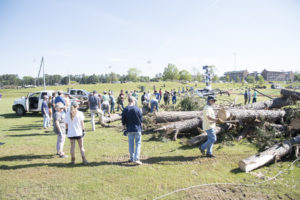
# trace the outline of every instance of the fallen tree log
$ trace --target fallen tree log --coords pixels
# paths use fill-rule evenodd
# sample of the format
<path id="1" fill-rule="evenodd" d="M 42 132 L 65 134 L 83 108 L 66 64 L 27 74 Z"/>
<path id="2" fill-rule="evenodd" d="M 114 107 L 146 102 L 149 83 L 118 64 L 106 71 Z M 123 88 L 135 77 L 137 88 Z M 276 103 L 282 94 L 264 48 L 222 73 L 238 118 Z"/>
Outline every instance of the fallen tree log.
<path id="1" fill-rule="evenodd" d="M 190 119 L 194 118 L 201 117 L 203 112 L 201 111 L 183 111 L 179 112 L 173 111 L 175 112 L 156 112 L 154 116 L 155 122 L 158 123 L 165 123 L 178 121 Z"/>
<path id="2" fill-rule="evenodd" d="M 273 99 L 271 96 L 265 94 L 254 88 L 253 90 L 262 95 L 268 98 Z"/>
<path id="3" fill-rule="evenodd" d="M 192 146 L 199 145 L 205 142 L 206 142 L 206 141 L 208 137 L 207 138 L 207 133 L 204 131 L 203 133 L 190 139 L 187 141 L 187 145 Z M 217 134 L 221 132 L 221 128 L 220 127 L 216 127 L 215 132 Z"/>
<path id="4" fill-rule="evenodd" d="M 274 121 L 281 118 L 285 115 L 286 112 L 282 110 L 252 110 L 232 109 L 226 110 L 224 109 L 220 109 L 217 116 L 221 119 L 225 121 L 228 120 L 232 120 L 251 121 L 258 120 L 260 119 L 268 121 Z"/>
<path id="5" fill-rule="evenodd" d="M 166 124 L 159 128 L 154 130 L 154 132 L 161 131 L 166 131 L 167 133 L 171 133 L 175 131 L 182 132 L 191 131 L 189 130 L 195 129 L 200 126 L 201 126 L 202 122 L 202 120 L 199 116 L 198 118 L 195 118 L 187 120 L 175 122 L 173 122 Z"/>
<path id="6" fill-rule="evenodd" d="M 299 101 L 300 99 L 300 92 L 288 90 L 286 89 L 282 89 L 280 93 L 283 98 L 290 98 L 295 101 Z"/>
<path id="7" fill-rule="evenodd" d="M 285 106 L 292 105 L 294 103 L 291 99 L 285 98 L 276 98 L 274 99 L 262 102 L 252 103 L 254 104 L 249 104 L 239 107 L 236 108 L 240 109 L 251 109 L 258 110 L 269 109 L 280 108 Z"/>
<path id="8" fill-rule="evenodd" d="M 281 143 L 279 143 L 273 146 L 265 151 L 258 154 L 259 155 L 254 155 L 240 161 L 239 163 L 239 167 L 242 171 L 247 172 L 251 171 L 267 164 L 273 162 L 290 153 L 294 144 L 300 144 L 300 136 L 298 136 L 290 140 L 287 140 Z"/>
<path id="9" fill-rule="evenodd" d="M 119 114 L 111 114 L 110 117 L 103 117 L 103 122 L 105 123 L 109 123 L 123 119 L 121 118 L 123 117 Z"/>

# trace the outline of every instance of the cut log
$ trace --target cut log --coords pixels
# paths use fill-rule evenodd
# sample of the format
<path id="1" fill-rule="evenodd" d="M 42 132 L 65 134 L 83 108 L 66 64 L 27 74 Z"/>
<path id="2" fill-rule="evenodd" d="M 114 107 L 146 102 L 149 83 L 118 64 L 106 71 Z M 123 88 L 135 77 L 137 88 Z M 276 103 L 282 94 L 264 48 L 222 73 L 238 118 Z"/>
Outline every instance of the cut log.
<path id="1" fill-rule="evenodd" d="M 203 133 L 197 136 L 192 138 L 187 141 L 187 145 L 192 146 L 199 145 L 205 142 L 206 142 L 206 141 L 208 137 L 207 138 L 207 134 L 208 133 L 204 132 Z M 221 128 L 220 127 L 216 127 L 215 132 L 217 134 L 221 132 Z"/>
<path id="2" fill-rule="evenodd" d="M 280 124 L 276 124 L 268 122 L 265 122 L 264 125 L 266 128 L 271 129 L 275 129 L 279 131 L 286 131 L 288 128 L 285 126 Z"/>
<path id="3" fill-rule="evenodd" d="M 103 117 L 103 122 L 105 123 L 109 123 L 123 119 L 121 118 L 123 117 L 119 114 L 111 114 L 110 117 Z"/>
<path id="4" fill-rule="evenodd" d="M 291 121 L 290 125 L 292 129 L 296 130 L 300 130 L 300 118 L 295 118 Z"/>
<path id="5" fill-rule="evenodd" d="M 268 121 L 274 121 L 281 118 L 285 115 L 286 112 L 282 110 L 250 110 L 234 109 L 230 109 L 228 110 L 220 109 L 217 116 L 224 121 L 229 120 L 234 120 L 249 121 L 253 121 L 257 119 L 260 119 Z"/>
<path id="6" fill-rule="evenodd" d="M 159 112 L 155 113 L 154 118 L 156 123 L 165 123 L 178 121 L 190 119 L 194 118 L 201 117 L 203 112 L 201 111 L 185 111 L 177 112 L 173 111 L 175 112 Z"/>
<path id="7" fill-rule="evenodd" d="M 285 98 L 290 98 L 295 101 L 299 101 L 300 99 L 300 92 L 288 90 L 286 89 L 282 89 L 281 92 L 280 91 L 282 97 Z"/>
<path id="8" fill-rule="evenodd" d="M 242 171 L 247 172 L 251 171 L 267 164 L 273 162 L 290 153 L 294 144 L 299 144 L 300 142 L 300 136 L 298 136 L 290 140 L 287 140 L 281 143 L 275 145 L 265 151 L 258 154 L 259 155 L 254 155 L 247 158 L 239 162 L 239 167 Z"/>
<path id="9" fill-rule="evenodd" d="M 238 107 L 240 109 L 252 109 L 256 110 L 269 109 L 280 108 L 285 106 L 292 105 L 294 103 L 291 99 L 283 98 L 276 98 L 274 99 L 262 102 L 259 102 Z"/>
<path id="10" fill-rule="evenodd" d="M 189 131 L 193 129 L 195 129 L 202 124 L 202 120 L 199 116 L 198 118 L 195 118 L 187 120 L 175 122 L 172 122 L 164 125 L 160 128 L 154 130 L 155 132 L 160 131 L 170 131 L 172 132 L 176 130 L 176 131 L 183 132 Z"/>

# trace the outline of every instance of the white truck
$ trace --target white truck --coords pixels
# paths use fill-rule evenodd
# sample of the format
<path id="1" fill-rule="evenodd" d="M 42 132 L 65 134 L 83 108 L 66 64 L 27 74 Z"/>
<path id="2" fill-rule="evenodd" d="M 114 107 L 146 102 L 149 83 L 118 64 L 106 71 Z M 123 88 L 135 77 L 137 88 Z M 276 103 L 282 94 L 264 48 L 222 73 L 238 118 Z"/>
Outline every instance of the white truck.
<path id="1" fill-rule="evenodd" d="M 31 93 L 28 94 L 27 97 L 23 97 L 14 101 L 12 108 L 16 113 L 16 115 L 21 116 L 25 115 L 26 112 L 41 112 L 41 107 L 44 95 L 51 96 L 54 91 L 48 90 L 44 90 L 46 91 L 42 91 Z"/>
<path id="2" fill-rule="evenodd" d="M 89 96 L 89 92 L 85 90 L 81 89 L 68 89 L 68 92 L 67 93 L 72 96 L 77 98 L 87 100 Z"/>

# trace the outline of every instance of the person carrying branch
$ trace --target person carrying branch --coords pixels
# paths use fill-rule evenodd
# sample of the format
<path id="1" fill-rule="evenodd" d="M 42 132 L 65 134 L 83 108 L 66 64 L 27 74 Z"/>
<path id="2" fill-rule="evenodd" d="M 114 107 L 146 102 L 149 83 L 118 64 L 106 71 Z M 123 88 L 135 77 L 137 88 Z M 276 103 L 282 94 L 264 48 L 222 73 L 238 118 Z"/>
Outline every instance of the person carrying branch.
<path id="1" fill-rule="evenodd" d="M 215 114 L 212 106 L 214 105 L 216 100 L 215 97 L 211 96 L 208 96 L 207 103 L 208 104 L 204 107 L 203 114 L 203 130 L 206 131 L 208 138 L 206 142 L 199 147 L 200 151 L 204 157 L 205 155 L 210 158 L 215 157 L 213 154 L 213 144 L 216 142 L 217 138 L 215 133 L 216 123 L 216 122 L 223 123 L 224 123 L 224 121 L 220 119 L 215 117 Z M 206 150 L 207 148 L 207 152 L 205 152 Z"/>

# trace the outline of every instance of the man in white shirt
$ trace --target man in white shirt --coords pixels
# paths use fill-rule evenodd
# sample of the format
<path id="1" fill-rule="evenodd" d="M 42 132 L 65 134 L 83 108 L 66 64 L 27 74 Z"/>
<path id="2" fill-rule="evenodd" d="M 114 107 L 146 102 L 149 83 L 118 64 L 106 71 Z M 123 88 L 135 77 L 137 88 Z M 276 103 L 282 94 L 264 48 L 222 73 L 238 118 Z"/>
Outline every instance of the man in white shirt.
<path id="1" fill-rule="evenodd" d="M 199 147 L 200 150 L 203 156 L 211 157 L 215 157 L 212 152 L 213 150 L 213 144 L 216 142 L 217 138 L 215 133 L 216 123 L 217 122 L 223 123 L 223 121 L 222 120 L 215 117 L 215 115 L 214 111 L 212 107 L 215 103 L 216 100 L 215 97 L 211 96 L 209 96 L 207 100 L 207 105 L 204 107 L 203 112 L 203 130 L 206 131 L 208 138 L 206 142 Z M 204 151 L 207 149 L 207 152 Z"/>

